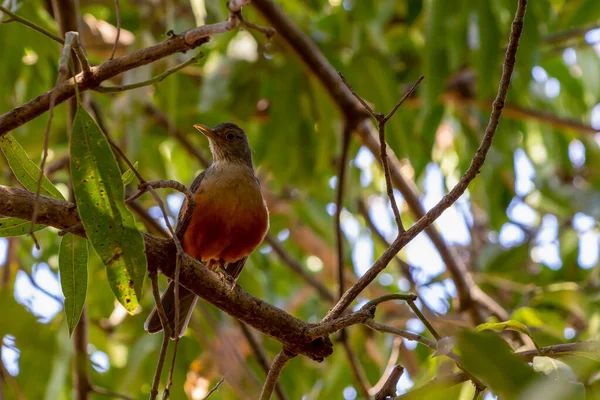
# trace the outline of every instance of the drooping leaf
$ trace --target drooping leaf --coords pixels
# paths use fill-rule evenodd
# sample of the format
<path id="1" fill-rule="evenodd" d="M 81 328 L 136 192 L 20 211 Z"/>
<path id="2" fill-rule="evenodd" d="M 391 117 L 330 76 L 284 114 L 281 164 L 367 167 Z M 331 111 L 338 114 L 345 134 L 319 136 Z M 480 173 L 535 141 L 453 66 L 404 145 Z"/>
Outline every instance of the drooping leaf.
<path id="1" fill-rule="evenodd" d="M 64 303 L 64 307 L 70 336 L 76 327 L 82 312 L 86 297 L 88 273 L 87 271 L 88 255 L 87 240 L 81 237 L 68 233 L 61 239 L 59 254 L 59 264 L 60 278 L 62 290 L 65 297 Z"/>
<path id="2" fill-rule="evenodd" d="M 32 162 L 25 151 L 15 139 L 9 134 L 0 137 L 0 147 L 5 155 L 12 170 L 18 181 L 28 190 L 34 192 L 37 190 L 37 184 L 40 174 L 40 170 L 38 166 Z M 44 174 L 41 184 L 40 194 L 64 200 L 64 196 L 60 192 L 50 181 Z"/>
<path id="3" fill-rule="evenodd" d="M 111 288 L 119 301 L 130 313 L 137 307 L 147 264 L 142 236 L 135 226 L 134 218 L 126 207 L 124 200 L 124 187 L 116 160 L 99 126 L 84 109 L 78 109 L 73 124 L 70 147 L 71 172 L 74 190 L 80 216 L 90 242 L 107 268 L 107 275 Z"/>

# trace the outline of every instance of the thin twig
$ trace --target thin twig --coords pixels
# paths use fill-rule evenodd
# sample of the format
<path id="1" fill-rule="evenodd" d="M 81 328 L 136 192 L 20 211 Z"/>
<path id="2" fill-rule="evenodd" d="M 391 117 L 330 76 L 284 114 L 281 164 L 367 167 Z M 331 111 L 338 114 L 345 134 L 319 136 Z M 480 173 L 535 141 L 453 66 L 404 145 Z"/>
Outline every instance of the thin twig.
<path id="1" fill-rule="evenodd" d="M 414 301 L 415 300 L 408 300 L 407 302 L 410 307 L 412 310 L 417 316 L 425 326 L 429 332 L 433 335 L 436 340 L 440 340 L 442 337 L 437 331 L 431 324 L 428 320 L 422 313 L 416 305 Z"/>
<path id="2" fill-rule="evenodd" d="M 268 373 L 260 396 L 260 400 L 268 400 L 270 399 L 275 386 L 284 367 L 286 363 L 290 360 L 296 356 L 282 349 L 275 358 L 272 364 Z"/>
<path id="3" fill-rule="evenodd" d="M 336 206 L 334 218 L 334 226 L 336 238 L 337 258 L 338 299 L 342 296 L 345 290 L 344 283 L 345 260 L 344 253 L 343 238 L 344 238 L 341 225 L 341 215 L 343 207 L 343 201 L 348 154 L 351 132 L 352 134 L 352 127 L 350 123 L 346 123 L 343 130 L 341 150 L 339 159 L 338 168 L 335 203 Z"/>
<path id="4" fill-rule="evenodd" d="M 138 179 L 140 179 L 140 183 L 138 186 L 138 192 L 132 196 L 126 199 L 126 203 L 129 203 L 137 199 L 152 188 L 157 189 L 166 188 L 170 188 L 180 192 L 186 196 L 187 201 L 191 204 L 195 204 L 195 199 L 193 195 L 187 187 L 179 182 L 172 180 L 166 180 L 146 181 L 142 179 L 138 176 Z"/>
<path id="5" fill-rule="evenodd" d="M 166 325 L 163 324 L 163 339 L 156 368 L 152 386 L 150 393 L 150 400 L 156 400 L 159 393 L 159 386 L 162 370 L 166 356 L 167 350 L 169 343 L 170 336 L 167 332 Z M 160 302 L 156 304 L 160 304 Z"/>
<path id="6" fill-rule="evenodd" d="M 48 120 L 44 136 L 43 153 L 40 165 L 40 174 L 38 178 L 36 190 L 36 199 L 33 210 L 29 234 L 34 241 L 36 247 L 39 251 L 40 246 L 34 233 L 36 223 L 37 215 L 39 211 L 39 199 L 42 181 L 44 176 L 44 168 L 48 154 L 49 137 L 54 111 L 54 107 L 56 100 L 56 95 L 50 96 L 50 102 Z M 58 73 L 55 85 L 55 89 L 59 84 L 59 83 L 68 78 L 69 70 L 69 61 L 72 48 L 72 44 L 77 34 L 73 32 L 68 32 L 65 37 L 64 44 L 59 62 Z"/>
<path id="7" fill-rule="evenodd" d="M 69 160 L 70 160 L 69 155 L 66 155 L 56 160 L 46 167 L 46 168 L 44 172 L 48 178 L 50 178 L 56 173 L 64 168 L 68 168 Z"/>
<path id="8" fill-rule="evenodd" d="M 415 224 L 405 232 L 399 235 L 393 243 L 364 275 L 349 289 L 335 306 L 328 313 L 324 320 L 335 318 L 343 313 L 352 302 L 386 267 L 393 257 L 409 242 L 421 232 L 432 224 L 439 216 L 445 210 L 457 201 L 467 188 L 469 184 L 477 175 L 484 163 L 487 154 L 492 144 L 493 137 L 496 131 L 508 91 L 511 78 L 515 63 L 518 46 L 523 27 L 523 22 L 527 1 L 519 0 L 518 6 L 513 23 L 508 47 L 503 65 L 503 70 L 496 99 L 493 103 L 493 108 L 484 137 L 472 160 L 471 164 L 456 186 L 435 206 Z"/>
<path id="9" fill-rule="evenodd" d="M 119 0 L 115 0 L 115 8 L 117 24 L 116 29 L 117 27 L 117 31 L 115 40 L 109 60 L 113 59 L 119 42 L 121 30 L 121 20 L 120 9 Z"/>
<path id="10" fill-rule="evenodd" d="M 396 386 L 404 371 L 404 368 L 400 365 L 395 365 L 391 371 L 387 379 L 380 390 L 375 394 L 375 400 L 385 400 L 389 396 L 394 396 L 396 392 Z"/>
<path id="11" fill-rule="evenodd" d="M 175 367 L 175 363 L 178 347 L 179 341 L 179 337 L 177 333 L 174 341 L 173 354 L 172 356 L 170 369 L 165 390 L 164 389 L 162 400 L 168 400 L 173 381 L 173 375 Z M 178 322 L 176 316 L 176 322 Z"/>
<path id="12" fill-rule="evenodd" d="M 80 63 L 83 74 L 84 79 L 90 79 L 91 75 L 91 68 L 89 64 L 88 60 L 81 46 L 78 33 L 77 32 L 73 32 L 75 35 L 73 40 L 72 47 Z"/>
<path id="13" fill-rule="evenodd" d="M 430 348 L 435 351 L 437 347 L 436 343 L 430 339 L 429 339 L 424 336 L 408 331 L 403 330 L 398 328 L 378 323 L 371 319 L 369 319 L 364 322 L 365 325 L 374 330 L 381 332 L 393 334 L 410 340 L 416 341 Z"/>
<path id="14" fill-rule="evenodd" d="M 12 21 L 2 21 L 7 22 L 16 21 L 21 23 L 39 32 L 57 42 L 63 44 L 66 42 L 61 38 L 52 33 L 36 24 L 12 12 L 6 8 L 0 5 L 0 11 L 10 16 Z"/>
<path id="15" fill-rule="evenodd" d="M 168 322 L 168 318 L 164 309 L 162 305 L 160 294 L 158 288 L 158 281 L 157 270 L 149 268 L 149 276 L 151 280 L 152 285 L 152 291 L 153 297 L 155 301 L 157 312 L 159 316 L 163 330 L 167 337 L 171 337 L 172 328 Z"/>
<path id="16" fill-rule="evenodd" d="M 388 162 L 387 149 L 387 144 L 385 138 L 385 126 L 387 122 L 394 115 L 397 110 L 416 89 L 424 78 L 422 75 L 395 105 L 391 111 L 386 115 L 382 113 L 375 113 L 362 97 L 357 93 L 345 78 L 342 73 L 337 73 L 343 82 L 351 92 L 377 122 L 379 134 L 380 146 L 380 158 L 385 176 L 387 193 L 391 203 L 396 223 L 400 234 L 405 231 L 395 197 L 391 180 L 390 169 Z"/>
<path id="17" fill-rule="evenodd" d="M 41 292 L 45 295 L 49 297 L 54 300 L 61 305 L 63 305 L 64 301 L 64 299 L 48 291 L 44 288 L 40 286 L 29 272 L 22 267 L 24 266 L 19 265 L 19 270 L 23 272 L 28 279 L 31 285 L 37 290 Z M 5 264 L 5 267 L 8 267 L 8 264 Z"/>
<path id="18" fill-rule="evenodd" d="M 121 92 L 134 89 L 140 88 L 161 82 L 166 78 L 171 75 L 190 65 L 195 63 L 205 55 L 201 51 L 199 54 L 182 63 L 168 69 L 162 73 L 148 80 L 136 83 L 126 85 L 114 86 L 100 86 L 93 88 L 93 90 L 102 93 L 110 93 Z"/>
<path id="19" fill-rule="evenodd" d="M 265 35 L 267 39 L 271 39 L 276 33 L 275 29 L 271 27 L 265 27 L 254 23 L 244 18 L 241 12 L 241 11 L 237 14 L 237 16 L 242 24 L 243 25 L 250 30 L 254 30 L 264 34 Z"/>
<path id="20" fill-rule="evenodd" d="M 225 380 L 227 376 L 227 374 L 223 376 L 217 383 L 206 395 L 202 400 L 207 400 L 213 393 L 217 391 L 220 386 L 222 385 Z"/>

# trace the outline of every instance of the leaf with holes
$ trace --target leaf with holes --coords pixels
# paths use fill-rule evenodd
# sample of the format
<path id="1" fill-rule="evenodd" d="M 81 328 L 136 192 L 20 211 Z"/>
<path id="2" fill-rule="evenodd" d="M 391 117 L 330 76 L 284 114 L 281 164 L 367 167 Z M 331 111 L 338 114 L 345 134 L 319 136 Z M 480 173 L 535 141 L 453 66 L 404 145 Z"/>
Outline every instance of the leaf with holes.
<path id="1" fill-rule="evenodd" d="M 71 176 L 79 213 L 90 243 L 105 265 L 110 286 L 118 300 L 131 314 L 139 304 L 147 263 L 142 235 L 136 228 L 134 218 L 125 205 L 124 196 L 124 188 L 120 172 L 114 155 L 100 128 L 84 108 L 79 108 L 74 119 L 70 145 Z"/>
<path id="2" fill-rule="evenodd" d="M 59 266 L 61 286 L 65 298 L 64 303 L 64 307 L 70 336 L 76 327 L 81 315 L 85 301 L 87 289 L 88 271 L 87 272 L 88 256 L 87 239 L 68 233 L 61 238 L 59 253 Z"/>

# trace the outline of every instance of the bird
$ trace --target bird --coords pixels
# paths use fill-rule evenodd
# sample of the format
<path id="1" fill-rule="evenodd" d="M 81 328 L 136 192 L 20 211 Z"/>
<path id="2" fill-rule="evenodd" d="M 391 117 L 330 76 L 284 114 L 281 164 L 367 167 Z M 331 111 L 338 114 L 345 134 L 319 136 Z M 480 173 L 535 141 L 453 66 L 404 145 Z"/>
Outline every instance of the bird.
<path id="1" fill-rule="evenodd" d="M 193 126 L 208 139 L 213 160 L 211 165 L 196 177 L 190 188 L 196 202 L 188 227 L 183 235 L 182 246 L 185 253 L 215 271 L 221 268 L 227 278 L 235 282 L 245 264 L 248 257 L 262 242 L 269 228 L 269 215 L 266 203 L 262 194 L 260 183 L 255 174 L 252 157 L 252 151 L 245 131 L 234 123 L 224 122 L 212 128 L 199 124 Z M 175 283 L 171 281 L 161 299 L 162 304 L 172 329 L 172 339 L 184 335 L 198 297 L 183 286 L 179 286 L 179 326 L 175 327 L 175 303 L 174 299 Z M 150 333 L 162 332 L 162 325 L 155 307 L 149 315 L 143 327 Z M 187 208 L 187 201 L 183 202 L 177 221 L 181 222 Z"/>

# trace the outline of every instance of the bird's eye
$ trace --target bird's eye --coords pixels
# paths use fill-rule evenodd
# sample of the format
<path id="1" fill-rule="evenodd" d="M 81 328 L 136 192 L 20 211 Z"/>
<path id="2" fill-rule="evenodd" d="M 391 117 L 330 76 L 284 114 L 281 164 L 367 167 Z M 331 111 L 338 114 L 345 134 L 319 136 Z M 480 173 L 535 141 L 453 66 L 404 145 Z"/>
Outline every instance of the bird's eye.
<path id="1" fill-rule="evenodd" d="M 235 138 L 234 134 L 230 133 L 226 135 L 226 139 L 229 141 L 233 141 L 234 137 Z"/>

